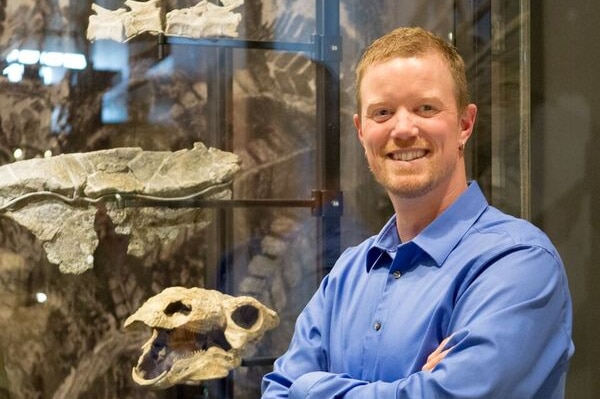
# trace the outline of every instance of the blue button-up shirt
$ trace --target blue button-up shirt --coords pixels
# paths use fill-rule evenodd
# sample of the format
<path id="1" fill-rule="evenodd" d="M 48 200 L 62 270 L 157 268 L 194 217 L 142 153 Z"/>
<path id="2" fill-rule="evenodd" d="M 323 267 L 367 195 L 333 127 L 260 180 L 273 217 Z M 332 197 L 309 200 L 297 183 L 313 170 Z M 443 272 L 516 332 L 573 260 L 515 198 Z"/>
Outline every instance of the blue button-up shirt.
<path id="1" fill-rule="evenodd" d="M 563 398 L 566 372 L 574 349 L 571 337 L 572 311 L 566 276 L 560 257 L 546 236 L 530 223 L 504 214 L 489 205 L 477 184 L 473 182 L 457 201 L 410 242 L 400 243 L 394 217 L 385 225 L 379 234 L 345 251 L 297 320 L 294 335 L 288 351 L 276 361 L 273 372 L 263 378 L 263 398 L 365 399 L 374 398 L 490 398 L 515 399 L 526 398 L 549 399 Z M 420 371 L 429 354 L 435 350 L 443 339 L 450 336 L 450 353 L 431 371 Z"/>

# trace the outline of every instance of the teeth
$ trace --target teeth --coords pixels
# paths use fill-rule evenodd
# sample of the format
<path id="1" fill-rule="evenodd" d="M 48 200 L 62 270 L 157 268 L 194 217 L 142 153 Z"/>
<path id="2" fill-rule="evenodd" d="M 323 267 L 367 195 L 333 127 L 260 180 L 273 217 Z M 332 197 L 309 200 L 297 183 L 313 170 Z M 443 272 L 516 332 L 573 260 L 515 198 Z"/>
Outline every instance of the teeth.
<path id="1" fill-rule="evenodd" d="M 410 161 L 425 156 L 425 150 L 414 150 L 410 151 L 406 151 L 392 154 L 392 159 L 402 161 Z"/>

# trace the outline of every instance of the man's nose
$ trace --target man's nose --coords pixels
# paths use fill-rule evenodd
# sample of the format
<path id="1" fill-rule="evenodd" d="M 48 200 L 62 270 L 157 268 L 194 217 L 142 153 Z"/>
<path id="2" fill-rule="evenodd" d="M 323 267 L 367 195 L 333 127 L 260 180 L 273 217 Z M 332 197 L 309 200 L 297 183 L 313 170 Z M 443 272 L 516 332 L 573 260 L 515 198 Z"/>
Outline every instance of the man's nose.
<path id="1" fill-rule="evenodd" d="M 418 135 L 418 128 L 415 122 L 414 114 L 409 111 L 404 109 L 400 109 L 395 112 L 393 119 L 393 128 L 391 133 L 392 137 L 400 139 L 409 139 L 414 137 Z"/>

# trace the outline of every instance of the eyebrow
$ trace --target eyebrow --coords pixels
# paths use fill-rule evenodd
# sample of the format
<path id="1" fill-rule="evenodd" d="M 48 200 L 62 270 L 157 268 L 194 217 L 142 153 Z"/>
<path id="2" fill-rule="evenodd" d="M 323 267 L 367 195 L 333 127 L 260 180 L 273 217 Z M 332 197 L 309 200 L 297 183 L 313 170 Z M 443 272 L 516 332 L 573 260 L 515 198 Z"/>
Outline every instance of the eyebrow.
<path id="1" fill-rule="evenodd" d="M 389 103 L 382 101 L 376 101 L 378 102 L 364 104 L 363 109 L 365 114 L 367 115 L 375 109 L 382 108 L 390 108 L 387 104 Z"/>
<path id="2" fill-rule="evenodd" d="M 433 95 L 429 95 L 431 96 L 426 96 L 418 97 L 418 102 L 443 102 L 443 101 L 439 96 Z"/>

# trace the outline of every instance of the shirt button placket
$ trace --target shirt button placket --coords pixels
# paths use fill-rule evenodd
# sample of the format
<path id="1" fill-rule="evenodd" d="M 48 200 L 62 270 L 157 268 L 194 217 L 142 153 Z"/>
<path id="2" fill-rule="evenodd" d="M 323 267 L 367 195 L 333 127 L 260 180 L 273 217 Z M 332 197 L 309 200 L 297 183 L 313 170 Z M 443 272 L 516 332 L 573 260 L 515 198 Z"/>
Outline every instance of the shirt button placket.
<path id="1" fill-rule="evenodd" d="M 381 322 L 378 321 L 374 323 L 373 327 L 375 331 L 379 331 L 380 330 L 382 326 Z"/>

